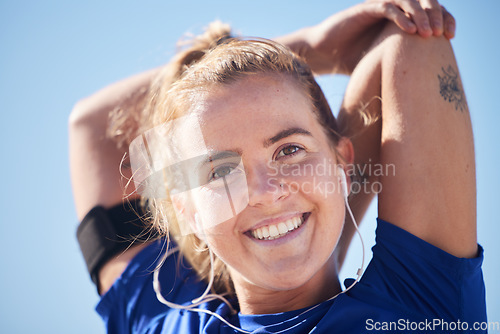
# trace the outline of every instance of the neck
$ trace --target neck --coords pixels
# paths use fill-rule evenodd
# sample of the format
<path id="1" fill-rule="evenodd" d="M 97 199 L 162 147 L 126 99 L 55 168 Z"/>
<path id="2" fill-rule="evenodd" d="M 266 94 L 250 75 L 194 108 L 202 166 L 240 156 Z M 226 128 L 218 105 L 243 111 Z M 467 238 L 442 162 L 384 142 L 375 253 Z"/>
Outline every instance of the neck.
<path id="1" fill-rule="evenodd" d="M 270 314 L 290 311 L 308 307 L 322 302 L 330 298 L 339 293 L 341 289 L 335 264 L 331 260 L 330 263 L 325 265 L 324 268 L 317 273 L 302 285 L 292 289 L 284 290 L 275 290 L 259 287 L 236 275 L 232 275 L 233 280 L 240 307 L 241 314 Z"/>

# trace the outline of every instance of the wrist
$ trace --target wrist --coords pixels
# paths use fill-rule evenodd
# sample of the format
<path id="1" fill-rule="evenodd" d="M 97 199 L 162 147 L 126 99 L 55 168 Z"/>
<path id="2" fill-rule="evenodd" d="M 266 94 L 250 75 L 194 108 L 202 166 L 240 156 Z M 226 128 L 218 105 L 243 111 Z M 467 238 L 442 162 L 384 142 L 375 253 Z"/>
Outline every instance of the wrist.
<path id="1" fill-rule="evenodd" d="M 316 25 L 308 28 L 306 37 L 304 36 L 305 44 L 309 46 L 308 52 L 316 62 L 322 72 L 345 74 L 350 75 L 385 25 L 386 21 L 369 13 L 365 4 L 361 3 L 333 15 Z"/>

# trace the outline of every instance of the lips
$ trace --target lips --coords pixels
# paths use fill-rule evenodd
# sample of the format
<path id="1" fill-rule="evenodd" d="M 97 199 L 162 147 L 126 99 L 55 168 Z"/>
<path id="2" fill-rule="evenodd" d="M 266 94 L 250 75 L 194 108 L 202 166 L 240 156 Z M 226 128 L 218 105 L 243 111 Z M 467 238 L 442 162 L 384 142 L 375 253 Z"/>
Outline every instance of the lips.
<path id="1" fill-rule="evenodd" d="M 272 240 L 280 238 L 298 229 L 302 225 L 309 215 L 308 213 L 302 215 L 291 218 L 284 221 L 271 224 L 254 229 L 249 231 L 249 234 L 254 238 L 260 240 Z"/>

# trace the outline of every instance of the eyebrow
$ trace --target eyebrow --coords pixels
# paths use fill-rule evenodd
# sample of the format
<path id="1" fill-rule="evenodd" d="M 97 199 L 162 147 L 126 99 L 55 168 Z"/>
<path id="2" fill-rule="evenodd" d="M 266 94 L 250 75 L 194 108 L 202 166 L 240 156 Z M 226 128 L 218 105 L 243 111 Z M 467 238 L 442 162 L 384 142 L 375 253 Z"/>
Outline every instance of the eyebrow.
<path id="1" fill-rule="evenodd" d="M 241 154 L 238 153 L 240 152 L 230 151 L 213 151 L 211 152 L 209 151 L 202 160 L 199 165 L 202 166 L 209 164 L 214 161 L 223 159 L 228 158 L 235 158 L 233 157 L 241 158 Z"/>
<path id="2" fill-rule="evenodd" d="M 298 127 L 294 127 L 292 128 L 286 129 L 279 132 L 279 133 L 272 137 L 264 141 L 264 147 L 267 147 L 266 148 L 282 139 L 296 134 L 300 134 L 309 136 L 313 135 L 308 131 L 302 128 Z"/>
<path id="3" fill-rule="evenodd" d="M 233 157 L 238 157 L 242 156 L 237 152 L 233 151 L 217 151 L 215 152 L 209 152 L 207 157 L 206 162 L 208 162 L 221 159 Z"/>

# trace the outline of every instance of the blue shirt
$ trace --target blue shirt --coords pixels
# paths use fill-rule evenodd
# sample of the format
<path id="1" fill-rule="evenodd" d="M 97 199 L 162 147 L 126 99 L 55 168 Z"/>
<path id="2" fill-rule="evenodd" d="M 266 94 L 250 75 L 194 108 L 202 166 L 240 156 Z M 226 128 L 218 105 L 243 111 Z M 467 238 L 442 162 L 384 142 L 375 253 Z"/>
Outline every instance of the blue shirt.
<path id="1" fill-rule="evenodd" d="M 257 315 L 231 314 L 229 307 L 218 300 L 205 303 L 199 307 L 217 313 L 236 326 L 257 333 L 345 333 L 459 333 L 466 332 L 483 333 L 487 331 L 475 330 L 486 320 L 485 291 L 481 267 L 483 259 L 483 249 L 478 245 L 478 257 L 471 259 L 457 258 L 397 227 L 379 219 L 376 234 L 376 244 L 373 248 L 373 256 L 360 282 L 347 292 L 330 301 L 323 302 L 311 310 L 305 309 L 275 314 Z M 102 298 L 96 309 L 103 319 L 109 333 L 238 333 L 213 316 L 203 313 L 169 308 L 158 301 L 152 287 L 152 272 L 159 260 L 164 243 L 159 241 L 147 247 L 133 259 L 123 274 Z M 174 255 L 169 257 L 161 269 L 159 277 L 164 297 L 171 302 L 187 305 L 202 294 L 206 286 L 189 267 L 188 263 Z M 346 280 L 347 287 L 353 280 Z"/>

